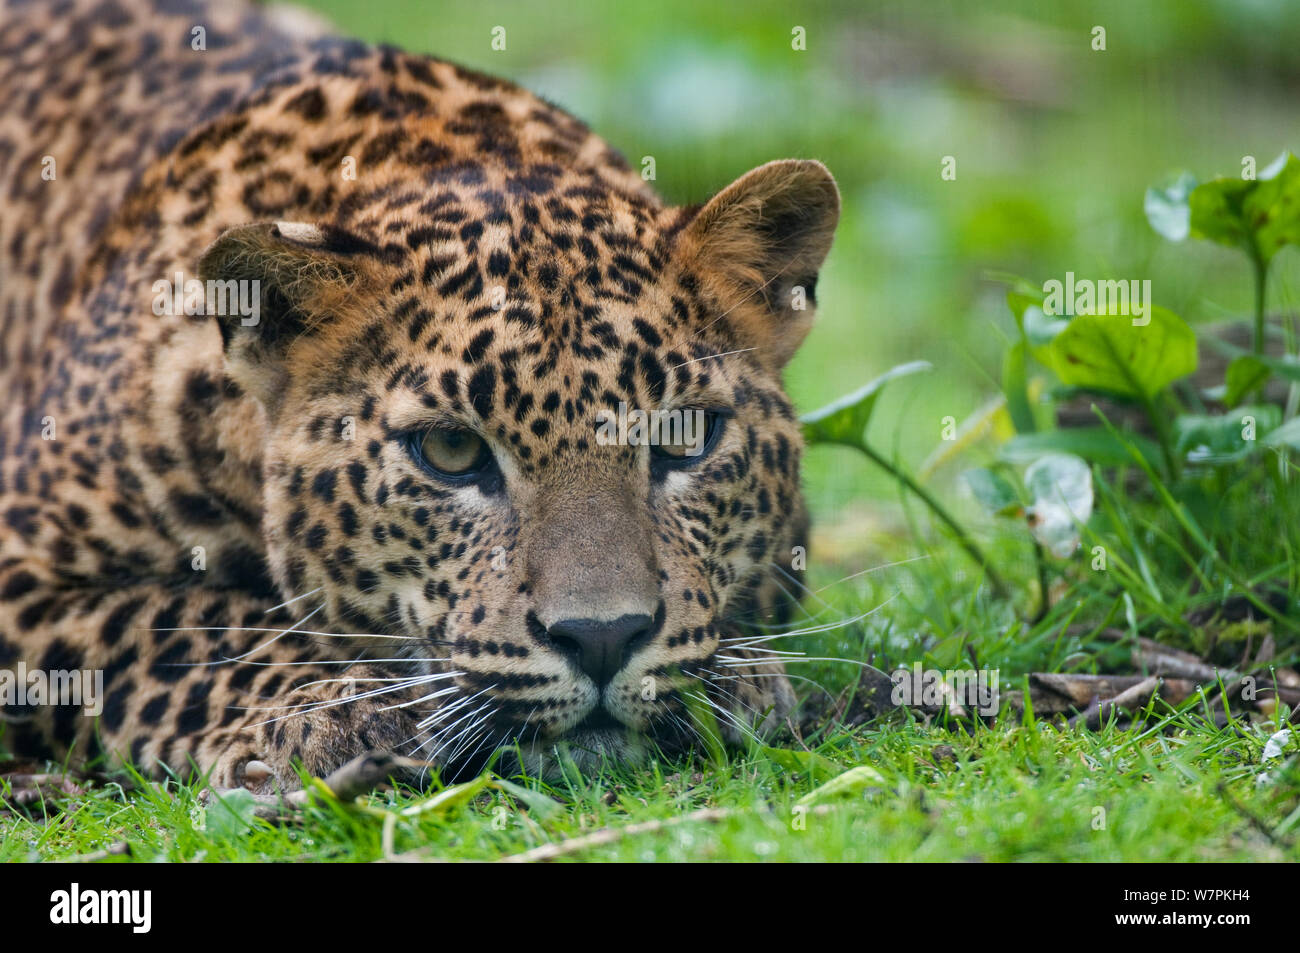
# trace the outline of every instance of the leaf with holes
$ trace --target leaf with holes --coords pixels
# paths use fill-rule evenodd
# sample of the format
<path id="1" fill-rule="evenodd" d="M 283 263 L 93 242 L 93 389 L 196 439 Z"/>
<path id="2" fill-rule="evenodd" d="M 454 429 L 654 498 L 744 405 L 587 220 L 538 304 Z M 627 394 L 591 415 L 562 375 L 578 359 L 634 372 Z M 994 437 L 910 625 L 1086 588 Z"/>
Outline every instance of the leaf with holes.
<path id="1" fill-rule="evenodd" d="M 1197 364 L 1196 335 L 1185 322 L 1171 311 L 1151 305 L 1148 324 L 1135 326 L 1130 315 L 1116 314 L 1077 315 L 1051 342 L 1051 364 L 1064 385 L 1134 397 L 1150 398 L 1174 381 L 1195 372 Z"/>
<path id="2" fill-rule="evenodd" d="M 1253 180 L 1236 177 L 1220 177 L 1196 186 L 1188 197 L 1190 235 L 1241 249 L 1266 265 L 1283 246 L 1300 243 L 1300 160 L 1288 152 L 1282 154 Z"/>

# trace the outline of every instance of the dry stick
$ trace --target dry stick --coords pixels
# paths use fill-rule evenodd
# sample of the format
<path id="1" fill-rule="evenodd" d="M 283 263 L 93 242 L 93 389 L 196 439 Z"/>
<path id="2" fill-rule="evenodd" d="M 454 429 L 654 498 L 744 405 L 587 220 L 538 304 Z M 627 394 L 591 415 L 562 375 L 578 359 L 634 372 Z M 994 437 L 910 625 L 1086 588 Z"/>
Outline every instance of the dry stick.
<path id="1" fill-rule="evenodd" d="M 1072 726 L 1081 722 L 1091 730 L 1096 730 L 1118 711 L 1132 711 L 1147 703 L 1160 688 L 1162 679 L 1152 676 L 1123 691 L 1111 699 L 1089 706 L 1088 710 L 1069 721 Z"/>
<path id="2" fill-rule="evenodd" d="M 628 837 L 657 832 L 690 822 L 716 823 L 736 815 L 735 811 L 729 809 L 705 808 L 671 818 L 646 821 L 620 827 L 606 827 L 588 834 L 555 843 L 542 845 L 524 852 L 501 858 L 498 863 L 527 863 L 548 861 L 596 847 L 606 846 Z"/>
<path id="3" fill-rule="evenodd" d="M 77 855 L 66 860 L 65 863 L 97 863 L 118 856 L 131 856 L 131 849 L 129 843 L 125 841 L 120 841 L 106 849 Z"/>
<path id="4" fill-rule="evenodd" d="M 1221 678 L 1225 687 L 1242 684 L 1245 676 L 1234 669 L 1207 664 L 1189 652 L 1161 644 L 1145 637 L 1139 637 L 1132 651 L 1133 662 L 1155 674 L 1189 679 L 1210 686 L 1217 685 Z M 1265 685 L 1258 691 L 1270 693 L 1290 705 L 1300 704 L 1300 690 L 1280 685 Z M 1128 634 L 1108 628 L 1099 635 L 1106 640 L 1124 642 L 1130 641 Z M 1261 671 L 1257 665 L 1253 670 Z"/>

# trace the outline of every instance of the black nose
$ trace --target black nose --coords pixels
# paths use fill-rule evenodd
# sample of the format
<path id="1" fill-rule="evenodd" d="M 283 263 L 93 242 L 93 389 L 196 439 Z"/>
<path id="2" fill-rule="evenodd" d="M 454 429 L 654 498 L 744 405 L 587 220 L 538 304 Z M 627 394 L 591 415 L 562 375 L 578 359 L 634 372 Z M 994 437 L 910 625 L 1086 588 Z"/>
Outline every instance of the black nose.
<path id="1" fill-rule="evenodd" d="M 546 630 L 550 640 L 561 650 L 572 656 L 584 672 L 599 686 L 607 685 L 623 665 L 627 656 L 638 641 L 649 635 L 653 620 L 648 614 L 629 614 L 608 622 L 588 619 L 573 619 L 560 621 Z"/>

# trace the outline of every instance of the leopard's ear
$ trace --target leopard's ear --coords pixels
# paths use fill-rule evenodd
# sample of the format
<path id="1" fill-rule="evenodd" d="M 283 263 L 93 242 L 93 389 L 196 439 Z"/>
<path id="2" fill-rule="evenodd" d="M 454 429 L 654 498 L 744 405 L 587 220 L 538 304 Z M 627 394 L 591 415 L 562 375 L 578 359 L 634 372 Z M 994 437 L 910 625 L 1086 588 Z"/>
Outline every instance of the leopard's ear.
<path id="1" fill-rule="evenodd" d="M 270 414 L 278 409 L 287 379 L 286 358 L 288 350 L 346 302 L 359 280 L 352 260 L 356 238 L 329 228 L 304 223 L 281 222 L 244 225 L 227 230 L 201 254 L 197 272 L 204 283 L 208 314 L 214 315 L 221 331 L 229 372 L 237 382 L 261 401 Z"/>
<path id="2" fill-rule="evenodd" d="M 759 357 L 775 370 L 785 365 L 811 328 L 817 275 L 831 245 L 840 210 L 840 195 L 833 177 L 822 163 L 811 160 L 781 160 L 768 163 L 746 173 L 711 199 L 685 228 L 685 252 L 716 299 L 730 310 L 726 320 L 737 331 L 742 346 L 756 348 Z"/>

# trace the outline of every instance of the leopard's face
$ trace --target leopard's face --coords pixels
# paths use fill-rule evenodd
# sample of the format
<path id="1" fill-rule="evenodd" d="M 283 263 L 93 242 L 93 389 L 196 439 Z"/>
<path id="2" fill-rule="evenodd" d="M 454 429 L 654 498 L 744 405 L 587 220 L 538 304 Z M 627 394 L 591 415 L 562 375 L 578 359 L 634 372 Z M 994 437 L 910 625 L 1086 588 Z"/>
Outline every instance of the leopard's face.
<path id="1" fill-rule="evenodd" d="M 699 706 L 711 707 L 727 738 L 781 722 L 794 697 L 779 664 L 741 644 L 740 621 L 751 621 L 764 577 L 788 570 L 802 531 L 799 423 L 780 385 L 780 370 L 810 322 L 812 284 L 834 227 L 839 202 L 832 179 L 818 164 L 791 162 L 756 169 L 699 212 L 649 207 L 624 194 L 570 188 L 520 200 L 517 183 L 441 184 L 416 211 L 349 230 L 286 224 L 229 231 L 204 257 L 205 276 L 260 280 L 265 308 L 258 326 L 224 325 L 231 375 L 266 408 L 264 533 L 273 570 L 284 595 L 330 623 L 373 657 L 405 659 L 428 713 L 418 753 L 445 762 L 510 746 L 545 769 L 559 741 L 581 765 L 604 755 L 635 761 L 656 745 L 669 750 L 697 740 Z"/>

